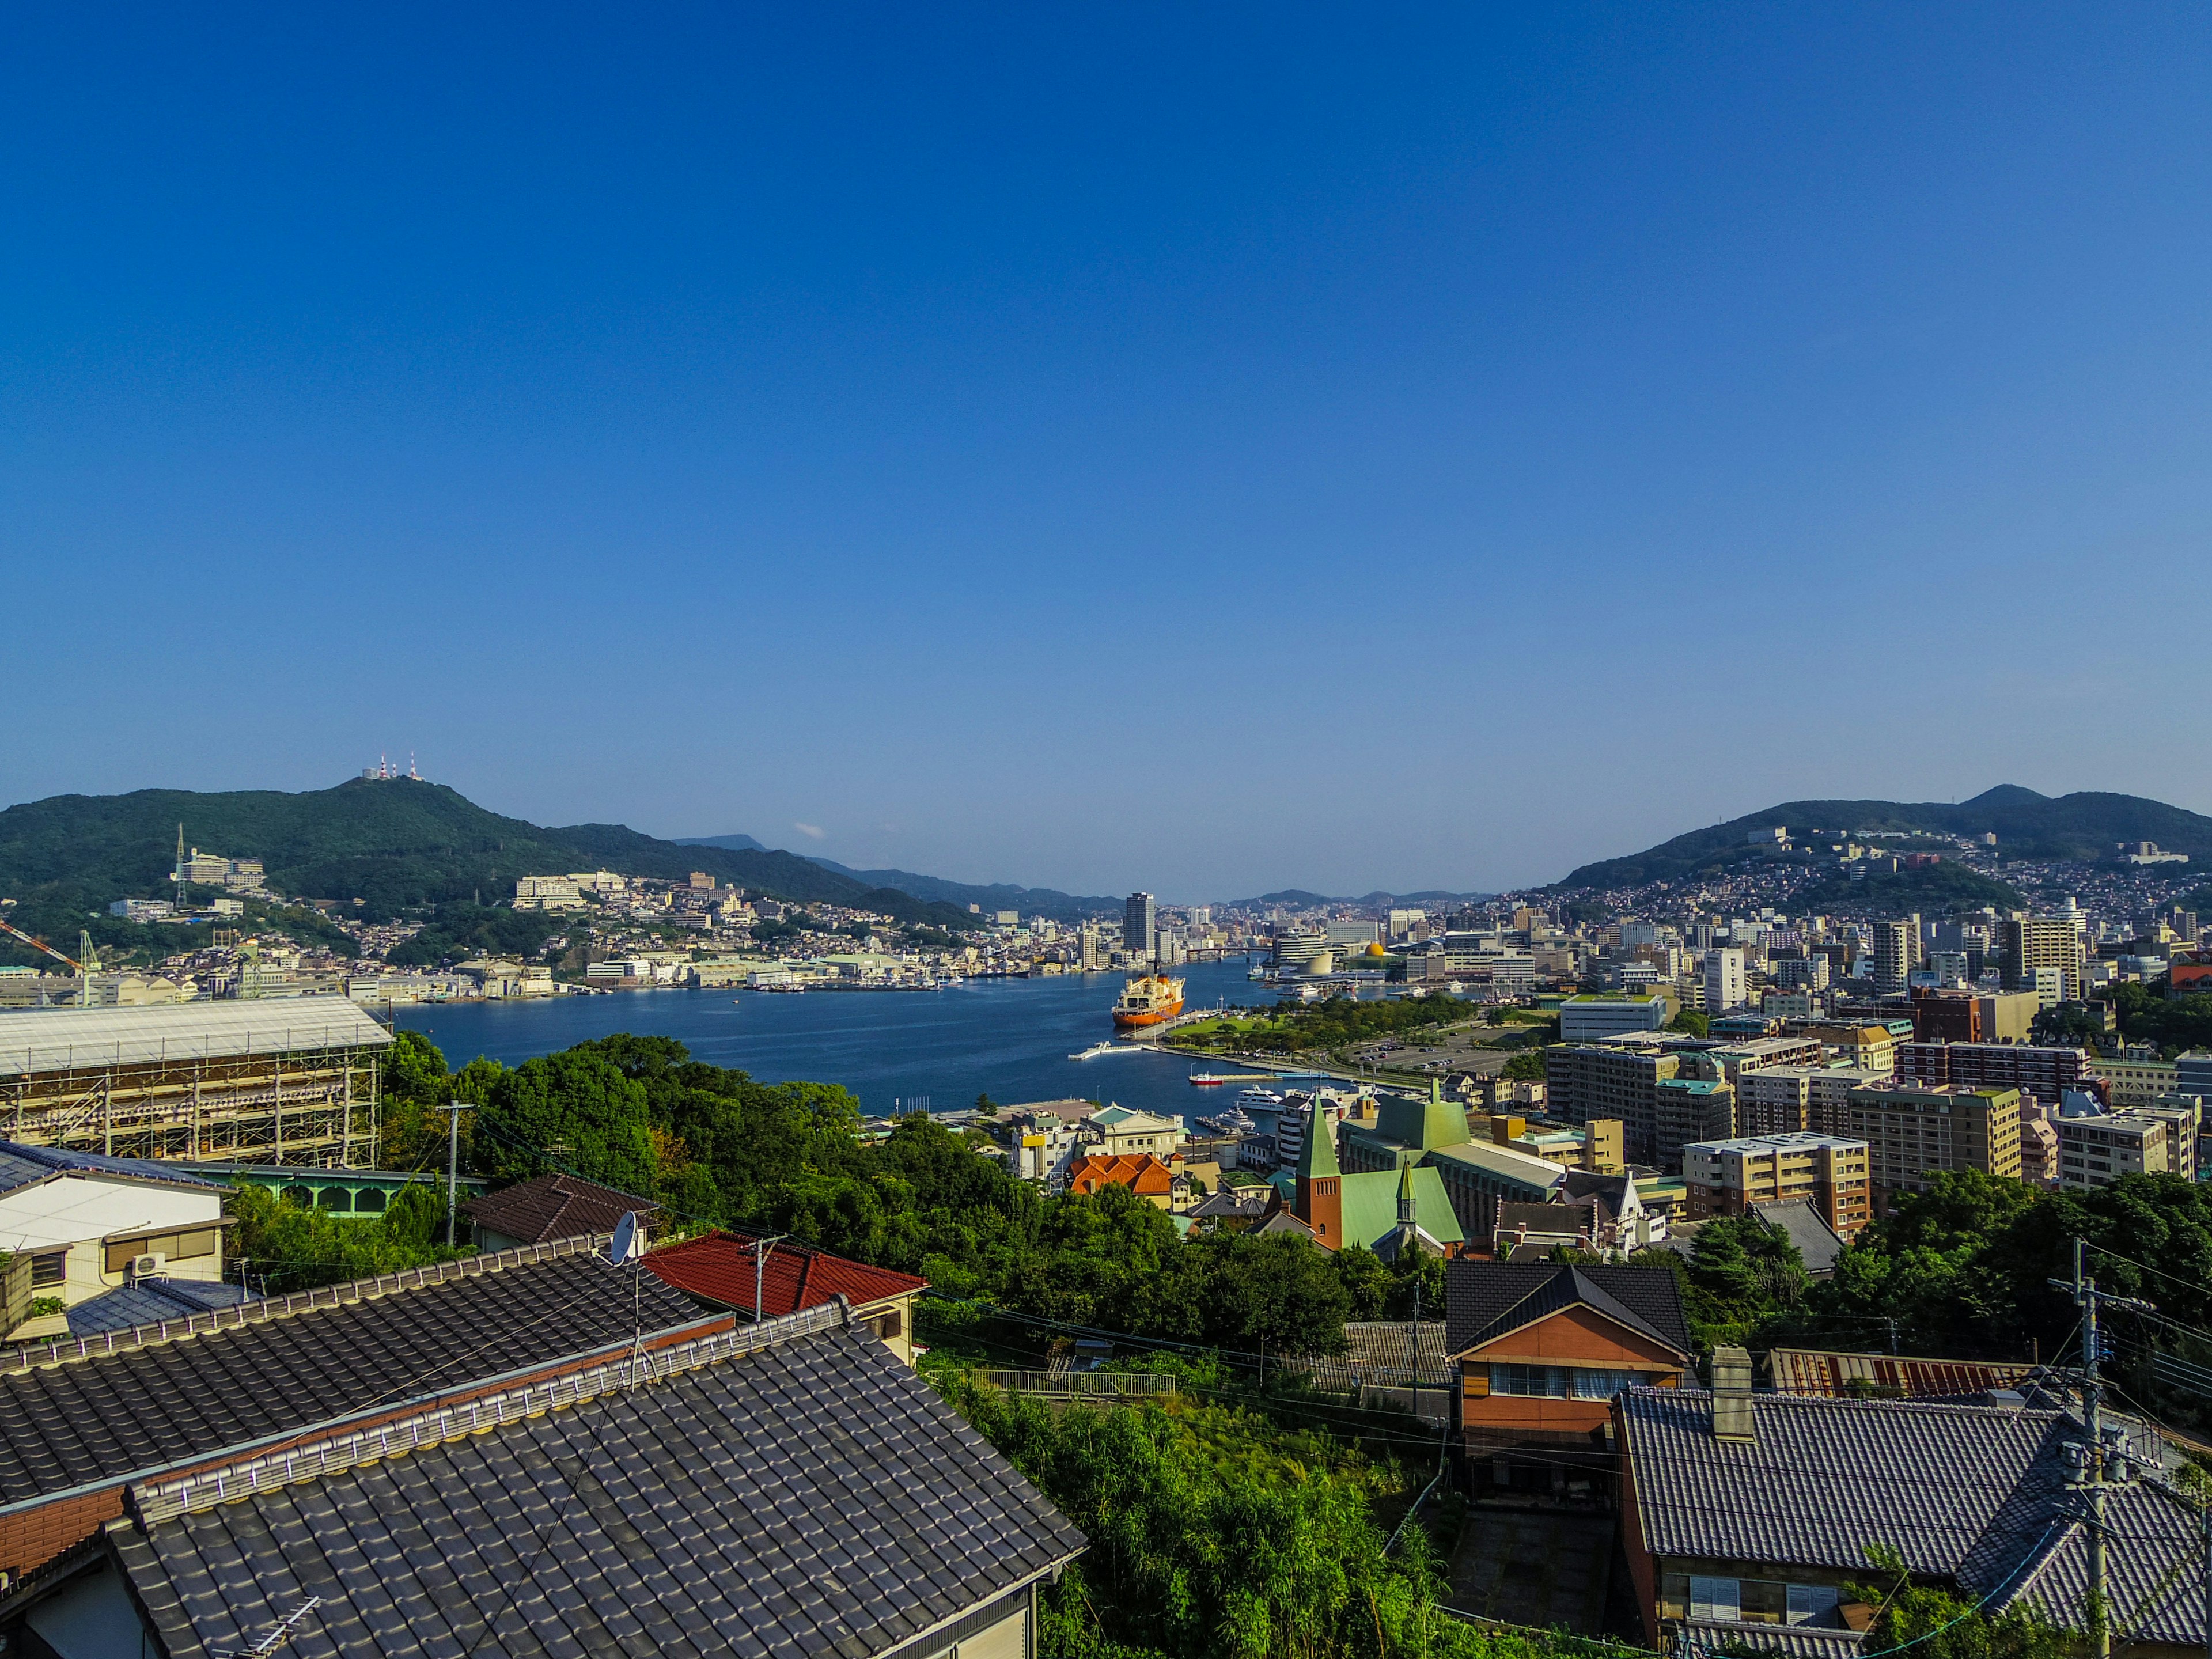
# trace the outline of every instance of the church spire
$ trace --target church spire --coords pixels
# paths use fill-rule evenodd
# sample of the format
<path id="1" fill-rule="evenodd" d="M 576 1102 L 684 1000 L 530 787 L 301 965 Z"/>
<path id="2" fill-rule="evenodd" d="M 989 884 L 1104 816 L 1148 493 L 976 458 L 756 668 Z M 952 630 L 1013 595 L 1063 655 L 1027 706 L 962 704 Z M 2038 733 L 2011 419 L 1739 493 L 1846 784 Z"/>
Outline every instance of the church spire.
<path id="1" fill-rule="evenodd" d="M 1401 1164 L 1397 1194 L 1397 1219 L 1401 1228 L 1409 1230 L 1416 1226 L 1416 1204 L 1413 1180 L 1413 1165 L 1409 1160 Z"/>

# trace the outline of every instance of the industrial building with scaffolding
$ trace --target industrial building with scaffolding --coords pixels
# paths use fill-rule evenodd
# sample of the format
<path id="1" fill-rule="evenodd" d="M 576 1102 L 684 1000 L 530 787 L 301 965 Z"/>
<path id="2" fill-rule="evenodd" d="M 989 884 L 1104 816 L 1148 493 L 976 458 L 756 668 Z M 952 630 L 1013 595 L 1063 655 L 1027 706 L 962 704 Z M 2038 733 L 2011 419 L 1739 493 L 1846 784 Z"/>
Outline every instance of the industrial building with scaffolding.
<path id="1" fill-rule="evenodd" d="M 380 1140 L 379 1059 L 392 1034 L 345 998 L 317 997 L 134 1007 L 21 1011 L 0 1020 L 0 1135 L 21 1143 L 138 1158 L 306 1165 L 375 1166 Z"/>

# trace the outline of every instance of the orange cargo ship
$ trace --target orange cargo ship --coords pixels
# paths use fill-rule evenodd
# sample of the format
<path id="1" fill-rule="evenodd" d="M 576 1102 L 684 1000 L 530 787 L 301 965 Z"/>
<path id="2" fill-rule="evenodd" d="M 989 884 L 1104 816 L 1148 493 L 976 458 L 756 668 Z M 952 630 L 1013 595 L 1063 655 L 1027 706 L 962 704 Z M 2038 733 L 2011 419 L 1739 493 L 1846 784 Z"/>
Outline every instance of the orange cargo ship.
<path id="1" fill-rule="evenodd" d="M 1185 981 L 1153 973 L 1129 981 L 1111 1012 L 1116 1028 L 1139 1028 L 1162 1024 L 1180 1015 L 1184 1006 Z"/>

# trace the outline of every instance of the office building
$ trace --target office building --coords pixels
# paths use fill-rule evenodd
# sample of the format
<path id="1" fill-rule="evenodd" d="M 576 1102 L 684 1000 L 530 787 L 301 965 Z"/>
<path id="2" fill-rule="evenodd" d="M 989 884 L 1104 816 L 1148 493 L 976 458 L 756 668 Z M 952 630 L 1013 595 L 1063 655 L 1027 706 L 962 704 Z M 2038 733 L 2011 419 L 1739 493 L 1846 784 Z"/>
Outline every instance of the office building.
<path id="1" fill-rule="evenodd" d="M 2100 1059 L 2094 1063 L 2097 1074 L 2107 1084 L 2108 1105 L 2116 1113 L 2149 1104 L 2163 1095 L 2180 1092 L 2179 1068 L 2176 1062 L 2140 1059 L 2120 1060 Z"/>
<path id="2" fill-rule="evenodd" d="M 1689 1219 L 1746 1215 L 1759 1205 L 1805 1198 L 1839 1237 L 1849 1240 L 1871 1219 L 1869 1145 L 1861 1139 L 1816 1133 L 1794 1133 L 1698 1142 L 1685 1147 L 1682 1164 Z"/>
<path id="3" fill-rule="evenodd" d="M 1154 896 L 1150 893 L 1141 891 L 1130 896 L 1125 902 L 1123 949 L 1131 955 L 1150 958 L 1156 947 L 1156 908 Z"/>
<path id="4" fill-rule="evenodd" d="M 2040 1006 L 2033 991 L 1992 994 L 1939 990 L 1914 997 L 1911 1007 L 1916 1040 L 1957 1042 L 2026 1042 Z"/>
<path id="5" fill-rule="evenodd" d="M 1625 1031 L 1659 1030 L 1667 1024 L 1669 1017 L 1667 998 L 1657 994 L 1584 995 L 1566 998 L 1559 1006 L 1561 1039 L 1567 1042 L 1599 1042 Z"/>
<path id="6" fill-rule="evenodd" d="M 1717 947 L 1707 951 L 1705 965 L 1705 1010 L 1709 1015 L 1723 1013 L 1747 1005 L 1748 999 L 1745 973 L 1744 952 L 1736 947 Z"/>
<path id="7" fill-rule="evenodd" d="M 1878 1205 L 1886 1209 L 1895 1193 L 1924 1191 L 1935 1173 L 1975 1169 L 1993 1176 L 2018 1180 L 2021 1175 L 2021 1098 L 2017 1090 L 1973 1090 L 1888 1085 L 1860 1087 L 1850 1093 L 1851 1135 L 1868 1143 L 1870 1174 Z"/>
<path id="8" fill-rule="evenodd" d="M 1822 1062 L 1887 1075 L 1897 1072 L 1897 1039 L 1885 1024 L 1809 1024 L 1798 1035 L 1820 1043 Z"/>

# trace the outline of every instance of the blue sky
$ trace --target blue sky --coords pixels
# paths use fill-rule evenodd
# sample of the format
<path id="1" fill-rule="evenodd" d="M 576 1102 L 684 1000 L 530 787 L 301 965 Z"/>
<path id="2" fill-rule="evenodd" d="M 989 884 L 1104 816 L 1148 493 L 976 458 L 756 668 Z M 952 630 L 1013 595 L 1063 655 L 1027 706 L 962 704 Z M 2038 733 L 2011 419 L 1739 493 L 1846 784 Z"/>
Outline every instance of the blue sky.
<path id="1" fill-rule="evenodd" d="M 0 801 L 150 786 L 321 787 L 390 750 L 491 807 L 549 823 L 617 819 L 665 836 L 739 830 L 858 865 L 1175 897 L 1526 883 L 1784 798 L 1963 798 L 1997 782 L 2137 792 L 2212 811 L 2203 680 L 2212 355 L 2212 18 L 2200 8 L 1219 9 L 663 8 L 12 11 L 0 32 L 0 562 L 14 653 L 0 689 Z"/>

